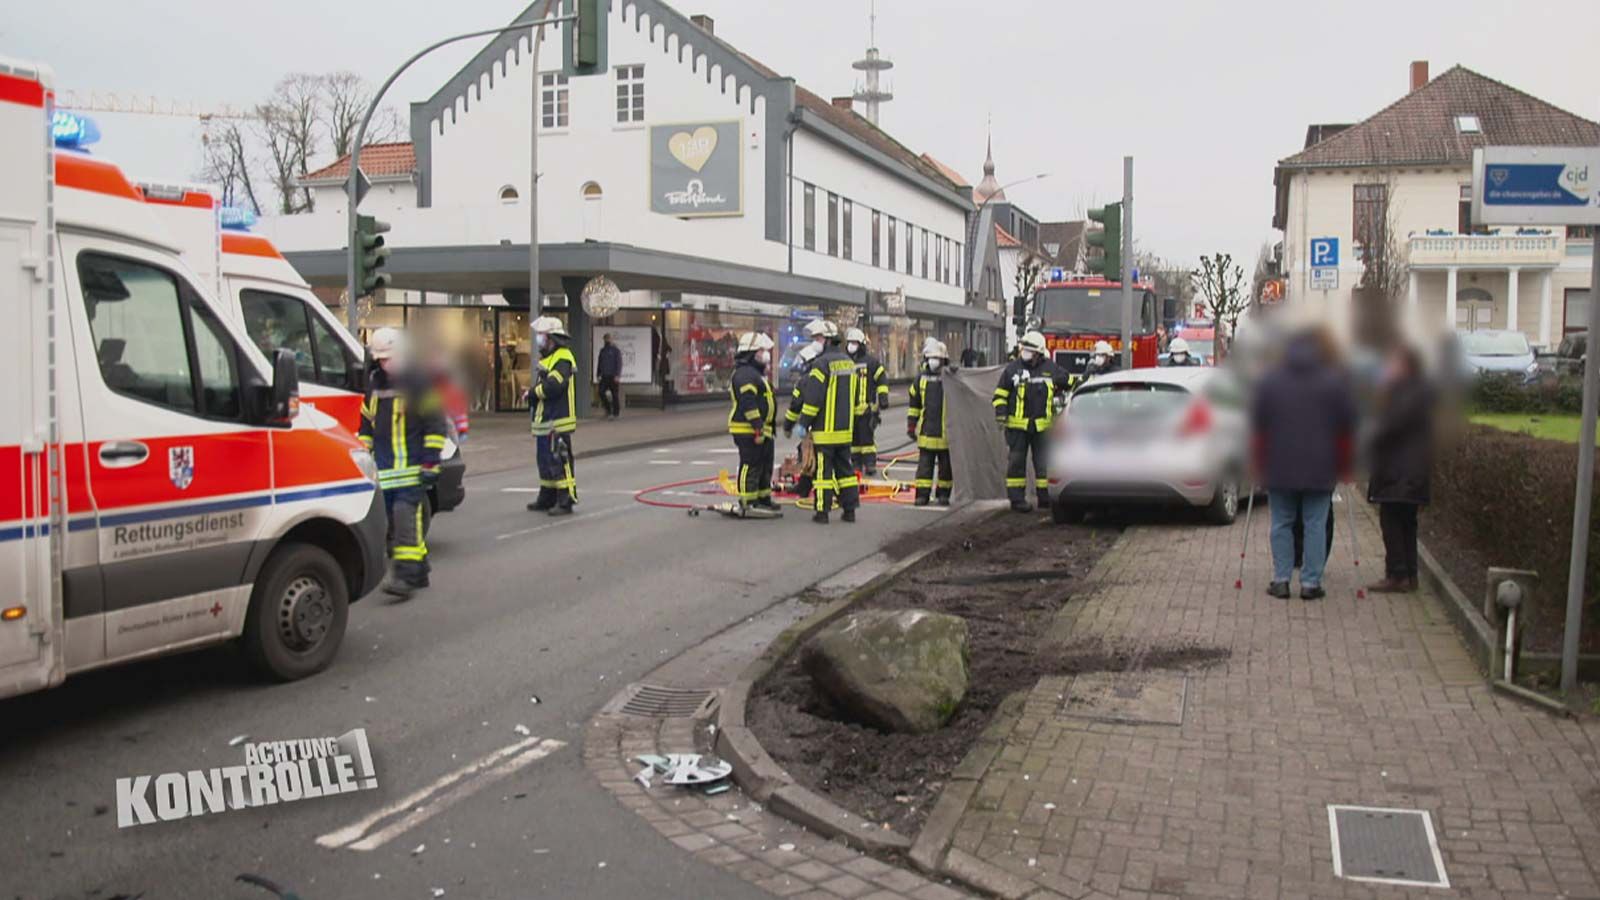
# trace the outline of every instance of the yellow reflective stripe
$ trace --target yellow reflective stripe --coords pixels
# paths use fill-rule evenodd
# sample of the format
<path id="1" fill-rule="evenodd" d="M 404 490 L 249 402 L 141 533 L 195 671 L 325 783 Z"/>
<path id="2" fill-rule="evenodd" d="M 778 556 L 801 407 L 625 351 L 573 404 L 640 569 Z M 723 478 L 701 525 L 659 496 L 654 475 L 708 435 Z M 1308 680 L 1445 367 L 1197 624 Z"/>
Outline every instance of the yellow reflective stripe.
<path id="1" fill-rule="evenodd" d="M 407 451 L 404 430 L 403 398 L 396 397 L 391 402 L 391 448 L 394 455 L 393 463 L 395 468 L 401 468 L 407 466 Z"/>
<path id="2" fill-rule="evenodd" d="M 373 449 L 374 443 L 373 435 L 368 434 L 360 434 L 359 439 L 364 446 L 369 450 Z"/>
<path id="3" fill-rule="evenodd" d="M 819 407 L 813 404 L 803 404 L 801 408 L 801 415 L 810 416 L 815 417 L 819 412 Z M 831 398 L 830 400 L 830 407 L 831 405 Z"/>
<path id="4" fill-rule="evenodd" d="M 823 373 L 820 368 L 813 368 L 808 371 L 808 377 L 814 377 L 820 382 L 826 383 L 827 378 Z"/>
<path id="5" fill-rule="evenodd" d="M 423 444 L 424 448 L 429 449 L 437 449 L 441 450 L 445 448 L 447 438 L 443 435 L 428 435 L 424 437 Z"/>
<path id="6" fill-rule="evenodd" d="M 731 422 L 729 425 L 729 433 L 739 435 L 753 435 L 755 432 L 755 426 L 740 422 Z"/>
<path id="7" fill-rule="evenodd" d="M 555 371 L 551 371 L 549 377 L 555 380 L 559 384 L 564 384 L 566 380 L 565 376 L 560 371 L 556 370 Z"/>
<path id="8" fill-rule="evenodd" d="M 1008 477 L 1006 480 L 1006 487 L 1025 487 L 1027 482 L 1026 477 L 1016 478 L 1012 478 Z"/>
<path id="9" fill-rule="evenodd" d="M 760 393 L 756 385 L 751 383 L 747 383 L 738 387 L 738 392 Z"/>

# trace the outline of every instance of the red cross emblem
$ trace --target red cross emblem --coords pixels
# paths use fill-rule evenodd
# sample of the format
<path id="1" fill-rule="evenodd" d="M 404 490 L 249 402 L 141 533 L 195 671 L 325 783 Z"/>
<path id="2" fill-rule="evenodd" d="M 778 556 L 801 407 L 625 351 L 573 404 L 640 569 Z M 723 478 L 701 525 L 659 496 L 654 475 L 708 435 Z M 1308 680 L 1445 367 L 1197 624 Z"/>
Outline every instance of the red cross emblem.
<path id="1" fill-rule="evenodd" d="M 214 602 L 214 604 L 209 611 L 215 617 L 219 615 L 223 608 L 220 604 L 220 602 Z"/>

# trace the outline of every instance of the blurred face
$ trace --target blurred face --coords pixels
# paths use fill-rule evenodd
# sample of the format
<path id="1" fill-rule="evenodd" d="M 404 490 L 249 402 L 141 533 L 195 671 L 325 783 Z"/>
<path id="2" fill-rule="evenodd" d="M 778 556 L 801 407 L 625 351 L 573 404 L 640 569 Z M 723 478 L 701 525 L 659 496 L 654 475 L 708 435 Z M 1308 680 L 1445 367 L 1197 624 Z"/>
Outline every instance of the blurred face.
<path id="1" fill-rule="evenodd" d="M 928 358 L 926 361 L 930 371 L 937 372 L 942 368 L 943 360 L 939 358 Z"/>
<path id="2" fill-rule="evenodd" d="M 758 351 L 755 355 L 755 359 L 758 364 L 764 367 L 770 364 L 771 355 L 769 351 L 764 349 Z"/>
<path id="3" fill-rule="evenodd" d="M 378 360 L 378 364 L 386 374 L 394 375 L 404 370 L 404 365 L 400 356 L 397 354 Z"/>
<path id="4" fill-rule="evenodd" d="M 859 351 L 861 346 L 859 342 L 851 341 L 846 344 L 847 352 L 851 355 L 856 355 Z"/>
<path id="5" fill-rule="evenodd" d="M 1176 361 L 1181 363 L 1183 362 L 1187 362 L 1189 355 L 1187 351 L 1180 351 L 1172 353 L 1172 358 Z"/>
<path id="6" fill-rule="evenodd" d="M 1020 358 L 1026 363 L 1031 364 L 1037 359 L 1037 353 L 1033 350 L 1024 348 L 1019 351 Z"/>
<path id="7" fill-rule="evenodd" d="M 535 347 L 542 350 L 548 346 L 549 339 L 547 334 L 543 333 L 535 333 L 534 338 L 534 343 Z"/>
<path id="8" fill-rule="evenodd" d="M 1108 361 L 1108 356 L 1102 353 L 1098 353 L 1093 356 L 1094 365 L 1105 365 Z"/>

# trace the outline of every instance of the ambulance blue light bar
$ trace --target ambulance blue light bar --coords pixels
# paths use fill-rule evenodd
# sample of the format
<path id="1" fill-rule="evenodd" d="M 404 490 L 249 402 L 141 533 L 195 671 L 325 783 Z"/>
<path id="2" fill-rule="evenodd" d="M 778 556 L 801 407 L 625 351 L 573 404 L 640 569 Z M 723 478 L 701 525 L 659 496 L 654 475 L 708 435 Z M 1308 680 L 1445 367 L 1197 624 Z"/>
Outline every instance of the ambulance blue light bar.
<path id="1" fill-rule="evenodd" d="M 102 137 L 97 124 L 92 118 L 65 110 L 56 110 L 53 115 L 52 126 L 52 138 L 55 146 L 63 148 L 79 149 L 97 142 Z"/>
<path id="2" fill-rule="evenodd" d="M 222 206 L 219 210 L 219 223 L 222 228 L 244 231 L 248 229 L 255 224 L 257 220 L 255 212 L 245 207 L 231 206 Z"/>

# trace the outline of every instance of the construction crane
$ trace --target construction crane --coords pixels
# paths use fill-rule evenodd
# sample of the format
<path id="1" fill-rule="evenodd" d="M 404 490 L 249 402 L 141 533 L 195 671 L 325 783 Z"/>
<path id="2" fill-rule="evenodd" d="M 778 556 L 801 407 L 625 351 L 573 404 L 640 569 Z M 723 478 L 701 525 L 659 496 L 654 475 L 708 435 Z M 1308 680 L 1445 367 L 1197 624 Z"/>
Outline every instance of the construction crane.
<path id="1" fill-rule="evenodd" d="M 210 141 L 210 128 L 213 122 L 231 120 L 254 120 L 260 118 L 254 111 L 229 105 L 207 106 L 192 102 L 167 99 L 153 95 L 92 91 L 82 92 L 65 88 L 57 93 L 56 104 L 59 108 L 86 113 L 95 112 L 163 116 L 197 119 L 203 127 L 202 142 Z"/>

